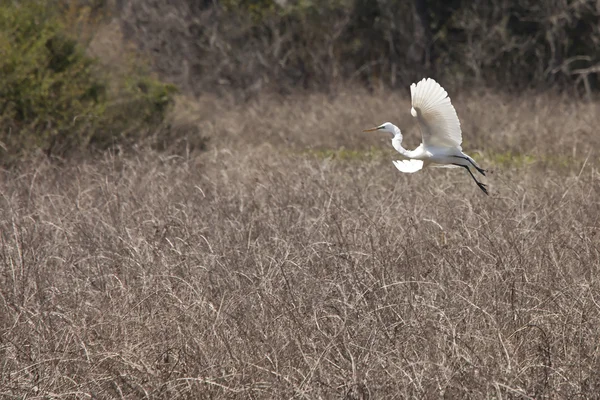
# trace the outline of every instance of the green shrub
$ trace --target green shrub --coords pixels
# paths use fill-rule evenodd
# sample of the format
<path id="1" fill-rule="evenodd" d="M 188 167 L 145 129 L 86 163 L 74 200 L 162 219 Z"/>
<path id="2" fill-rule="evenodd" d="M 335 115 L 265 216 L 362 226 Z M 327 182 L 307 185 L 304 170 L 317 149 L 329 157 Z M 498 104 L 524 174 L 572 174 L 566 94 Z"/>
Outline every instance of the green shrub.
<path id="1" fill-rule="evenodd" d="M 90 146 L 103 147 L 143 134 L 143 128 L 161 122 L 171 102 L 175 88 L 152 78 L 146 70 L 134 69 L 119 82 L 109 82 L 112 75 L 86 54 L 85 48 L 70 32 L 62 20 L 64 16 L 59 12 L 60 2 L 31 0 L 15 2 L 4 1 L 0 11 L 0 144 L 3 148 L 0 155 L 4 164 L 9 163 L 23 155 L 39 149 L 49 154 L 64 155 Z"/>
<path id="2" fill-rule="evenodd" d="M 103 126 L 97 128 L 90 142 L 96 147 L 105 148 L 115 143 L 127 143 L 138 140 L 146 133 L 148 128 L 157 126 L 164 120 L 173 103 L 173 95 L 178 92 L 174 85 L 166 84 L 151 76 L 149 71 L 137 68 L 116 82 L 119 86 L 114 89 L 106 105 L 102 118 Z"/>

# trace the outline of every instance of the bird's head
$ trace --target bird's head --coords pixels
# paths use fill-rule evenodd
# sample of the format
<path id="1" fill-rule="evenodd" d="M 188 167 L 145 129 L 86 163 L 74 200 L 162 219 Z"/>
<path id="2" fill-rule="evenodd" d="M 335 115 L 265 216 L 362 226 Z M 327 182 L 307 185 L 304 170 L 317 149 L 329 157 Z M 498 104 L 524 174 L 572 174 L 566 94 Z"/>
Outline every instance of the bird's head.
<path id="1" fill-rule="evenodd" d="M 397 127 L 393 124 L 389 122 L 387 122 L 383 123 L 383 124 L 373 128 L 363 130 L 366 132 L 380 131 L 389 133 L 393 135 L 399 134 L 400 132 L 399 128 Z"/>

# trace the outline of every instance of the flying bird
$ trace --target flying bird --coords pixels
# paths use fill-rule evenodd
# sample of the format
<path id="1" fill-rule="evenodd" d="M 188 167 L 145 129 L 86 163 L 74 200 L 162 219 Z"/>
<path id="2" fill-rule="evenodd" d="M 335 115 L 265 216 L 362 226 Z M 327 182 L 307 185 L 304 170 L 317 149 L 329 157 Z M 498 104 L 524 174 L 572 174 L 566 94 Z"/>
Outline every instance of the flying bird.
<path id="1" fill-rule="evenodd" d="M 460 123 L 456 112 L 446 91 L 434 80 L 430 78 L 426 78 L 415 84 L 410 85 L 411 95 L 411 115 L 417 119 L 422 136 L 422 143 L 414 150 L 408 150 L 402 147 L 402 138 L 401 130 L 393 124 L 388 122 L 376 127 L 364 130 L 364 132 L 381 131 L 392 134 L 392 145 L 406 160 L 392 161 L 399 171 L 406 173 L 414 173 L 431 164 L 440 167 L 461 167 L 466 169 L 481 190 L 487 195 L 488 191 L 486 185 L 476 179 L 470 168 L 473 168 L 485 176 L 485 170 L 479 167 L 471 157 L 463 152 L 461 147 L 462 137 Z"/>

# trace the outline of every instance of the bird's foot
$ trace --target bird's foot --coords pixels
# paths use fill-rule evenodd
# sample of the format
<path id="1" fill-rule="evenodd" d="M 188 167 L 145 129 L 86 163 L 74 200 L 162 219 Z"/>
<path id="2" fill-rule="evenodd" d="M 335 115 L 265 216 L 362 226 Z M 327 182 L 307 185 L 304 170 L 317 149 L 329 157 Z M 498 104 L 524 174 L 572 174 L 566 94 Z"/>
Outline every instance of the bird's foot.
<path id="1" fill-rule="evenodd" d="M 479 167 L 476 167 L 477 171 L 480 173 L 484 176 L 486 176 L 486 170 Z"/>
<path id="2" fill-rule="evenodd" d="M 476 181 L 477 184 L 482 191 L 487 195 L 489 195 L 487 188 L 487 185 L 484 184 L 480 182 Z"/>

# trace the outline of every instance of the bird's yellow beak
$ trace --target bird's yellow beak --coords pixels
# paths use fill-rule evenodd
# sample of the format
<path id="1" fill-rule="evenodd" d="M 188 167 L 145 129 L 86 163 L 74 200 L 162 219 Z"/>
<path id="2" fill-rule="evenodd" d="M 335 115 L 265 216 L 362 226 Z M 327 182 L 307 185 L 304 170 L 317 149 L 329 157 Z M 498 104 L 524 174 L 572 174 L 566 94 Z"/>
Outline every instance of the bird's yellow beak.
<path id="1" fill-rule="evenodd" d="M 379 127 L 376 127 L 372 128 L 363 130 L 363 132 L 370 132 L 375 131 L 379 129 Z"/>

